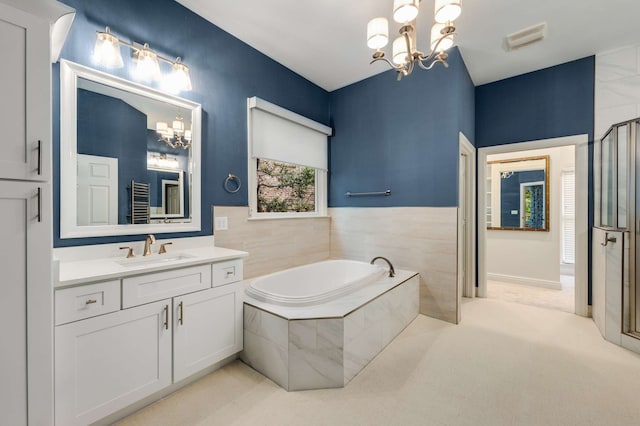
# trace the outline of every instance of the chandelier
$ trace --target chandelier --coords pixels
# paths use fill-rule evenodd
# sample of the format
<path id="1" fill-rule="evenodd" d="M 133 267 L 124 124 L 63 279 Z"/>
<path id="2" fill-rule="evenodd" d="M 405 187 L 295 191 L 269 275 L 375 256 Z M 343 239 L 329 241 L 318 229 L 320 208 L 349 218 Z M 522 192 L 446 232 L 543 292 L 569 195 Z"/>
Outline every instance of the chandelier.
<path id="1" fill-rule="evenodd" d="M 367 46 L 375 50 L 371 63 L 379 61 L 384 61 L 397 72 L 398 81 L 404 76 L 411 74 L 416 65 L 425 70 L 429 70 L 438 63 L 448 68 L 446 50 L 452 46 L 455 33 L 453 21 L 461 15 L 461 0 L 436 0 L 434 17 L 436 22 L 431 29 L 431 52 L 427 55 L 417 49 L 416 20 L 418 15 L 420 0 L 394 0 L 393 7 L 393 19 L 401 25 L 399 32 L 400 36 L 395 39 L 392 44 L 392 60 L 387 59 L 381 49 L 388 44 L 388 20 L 383 17 L 374 18 L 367 24 Z"/>
<path id="2" fill-rule="evenodd" d="M 156 131 L 160 136 L 159 141 L 163 141 L 172 148 L 181 148 L 186 149 L 191 148 L 192 134 L 191 130 L 185 130 L 184 124 L 184 120 L 179 114 L 173 122 L 170 128 L 166 122 L 156 122 Z"/>

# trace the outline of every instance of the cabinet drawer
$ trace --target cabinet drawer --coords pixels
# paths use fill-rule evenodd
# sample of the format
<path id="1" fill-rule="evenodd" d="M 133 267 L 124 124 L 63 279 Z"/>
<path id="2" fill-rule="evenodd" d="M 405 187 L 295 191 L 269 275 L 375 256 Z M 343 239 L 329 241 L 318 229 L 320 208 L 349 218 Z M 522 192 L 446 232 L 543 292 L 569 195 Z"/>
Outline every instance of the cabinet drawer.
<path id="1" fill-rule="evenodd" d="M 123 279 L 123 308 L 127 308 L 168 298 L 204 289 L 211 288 L 212 283 L 211 276 L 211 265 L 199 266 L 156 273 Z"/>
<path id="2" fill-rule="evenodd" d="M 213 282 L 213 287 L 235 282 L 243 280 L 243 263 L 241 259 L 236 259 L 212 264 Z"/>
<path id="3" fill-rule="evenodd" d="M 55 324 L 58 325 L 112 312 L 116 311 L 120 309 L 120 280 L 114 280 L 106 282 L 58 290 L 55 291 Z"/>

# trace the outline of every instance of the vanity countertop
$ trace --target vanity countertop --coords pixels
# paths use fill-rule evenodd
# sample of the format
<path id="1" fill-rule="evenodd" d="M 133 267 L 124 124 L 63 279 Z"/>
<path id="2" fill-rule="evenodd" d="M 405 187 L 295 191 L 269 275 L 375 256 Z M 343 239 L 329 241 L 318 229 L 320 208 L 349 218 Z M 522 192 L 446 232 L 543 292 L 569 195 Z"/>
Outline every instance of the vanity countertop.
<path id="1" fill-rule="evenodd" d="M 212 246 L 205 246 L 201 247 L 187 248 L 181 250 L 164 254 L 154 254 L 146 257 L 138 256 L 127 260 L 124 256 L 116 257 L 107 257 L 92 259 L 70 260 L 60 260 L 57 264 L 58 271 L 54 271 L 54 288 L 62 288 L 81 284 L 120 278 L 184 267 L 236 259 L 248 256 L 247 252 Z"/>

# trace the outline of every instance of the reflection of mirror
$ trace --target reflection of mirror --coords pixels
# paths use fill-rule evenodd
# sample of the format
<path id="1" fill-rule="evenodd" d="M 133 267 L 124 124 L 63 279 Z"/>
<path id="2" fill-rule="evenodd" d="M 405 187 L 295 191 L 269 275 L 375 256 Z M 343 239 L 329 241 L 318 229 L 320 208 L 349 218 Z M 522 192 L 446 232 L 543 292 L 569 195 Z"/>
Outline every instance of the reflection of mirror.
<path id="1" fill-rule="evenodd" d="M 61 238 L 150 233 L 200 231 L 200 130 L 201 108 L 198 104 L 63 60 L 61 69 Z"/>
<path id="2" fill-rule="evenodd" d="M 502 230 L 549 231 L 549 193 L 548 189 L 549 177 L 549 155 L 545 156 L 499 160 L 487 162 L 487 180 L 486 184 L 487 198 L 486 212 L 487 216 L 487 229 Z"/>

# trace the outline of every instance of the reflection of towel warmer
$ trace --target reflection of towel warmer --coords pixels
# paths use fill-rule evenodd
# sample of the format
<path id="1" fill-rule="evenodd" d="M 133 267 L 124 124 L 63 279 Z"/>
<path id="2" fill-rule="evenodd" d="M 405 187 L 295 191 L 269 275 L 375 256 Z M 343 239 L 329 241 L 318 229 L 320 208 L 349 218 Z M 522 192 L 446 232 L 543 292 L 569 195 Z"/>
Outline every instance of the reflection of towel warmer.
<path id="1" fill-rule="evenodd" d="M 150 223 L 150 207 L 149 184 L 131 181 L 130 191 L 131 193 L 131 213 L 130 215 L 132 224 L 146 224 Z"/>

